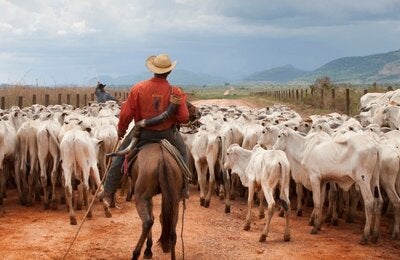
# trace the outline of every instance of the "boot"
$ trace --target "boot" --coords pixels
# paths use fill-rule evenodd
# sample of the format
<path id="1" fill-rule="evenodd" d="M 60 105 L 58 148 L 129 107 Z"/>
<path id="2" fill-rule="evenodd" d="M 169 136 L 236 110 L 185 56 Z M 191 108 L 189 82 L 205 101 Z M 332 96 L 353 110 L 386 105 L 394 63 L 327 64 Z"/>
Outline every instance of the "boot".
<path id="1" fill-rule="evenodd" d="M 99 192 L 96 196 L 99 200 L 103 200 L 108 206 L 109 208 L 111 204 L 113 199 L 113 194 L 110 192 L 106 190 L 103 190 Z"/>

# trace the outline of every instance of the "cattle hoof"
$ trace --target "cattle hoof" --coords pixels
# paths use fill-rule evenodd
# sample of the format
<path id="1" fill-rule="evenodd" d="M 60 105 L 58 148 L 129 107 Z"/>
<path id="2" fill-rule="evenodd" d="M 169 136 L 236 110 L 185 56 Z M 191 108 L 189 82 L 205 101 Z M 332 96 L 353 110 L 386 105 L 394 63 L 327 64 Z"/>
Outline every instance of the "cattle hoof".
<path id="1" fill-rule="evenodd" d="M 235 200 L 235 195 L 230 195 L 230 200 Z"/>
<path id="2" fill-rule="evenodd" d="M 308 224 L 310 226 L 314 226 L 314 219 L 310 218 L 312 219 L 309 219 Z"/>
<path id="3" fill-rule="evenodd" d="M 346 221 L 348 223 L 354 223 L 354 218 L 351 216 L 347 216 Z"/>
<path id="4" fill-rule="evenodd" d="M 266 235 L 262 234 L 260 237 L 259 242 L 265 242 L 266 240 Z"/>
<path id="5" fill-rule="evenodd" d="M 331 222 L 332 225 L 334 226 L 338 226 L 338 219 L 332 219 Z"/>
<path id="6" fill-rule="evenodd" d="M 27 199 L 25 206 L 30 207 L 33 205 L 32 199 Z"/>
<path id="7" fill-rule="evenodd" d="M 291 239 L 290 234 L 288 235 L 284 235 L 284 240 L 285 242 L 289 242 Z"/>
<path id="8" fill-rule="evenodd" d="M 66 204 L 66 201 L 65 197 L 61 197 L 60 202 L 60 204 L 63 204 L 61 205 Z"/>
<path id="9" fill-rule="evenodd" d="M 41 199 L 40 195 L 35 195 L 35 201 L 37 202 L 41 202 L 42 199 Z"/>
<path id="10" fill-rule="evenodd" d="M 231 211 L 230 210 L 230 206 L 226 205 L 225 208 L 225 213 L 230 213 Z"/>
<path id="11" fill-rule="evenodd" d="M 250 223 L 246 223 L 243 229 L 246 231 L 250 230 Z"/>
<path id="12" fill-rule="evenodd" d="M 224 194 L 221 193 L 219 196 L 220 201 L 221 200 L 224 200 L 225 197 Z"/>
<path id="13" fill-rule="evenodd" d="M 81 203 L 77 203 L 76 206 L 76 208 L 74 209 L 78 210 L 82 210 L 82 204 Z"/>
<path id="14" fill-rule="evenodd" d="M 0 205 L 3 205 L 3 198 L 0 198 Z"/>
<path id="15" fill-rule="evenodd" d="M 111 212 L 107 209 L 106 211 L 105 209 L 105 215 L 107 218 L 111 218 L 112 216 Z"/>
<path id="16" fill-rule="evenodd" d="M 204 208 L 205 203 L 205 199 L 204 198 L 200 198 L 200 206 L 203 206 Z"/>
<path id="17" fill-rule="evenodd" d="M 265 214 L 264 213 L 260 213 L 259 215 L 259 219 L 264 219 L 265 218 Z"/>
<path id="18" fill-rule="evenodd" d="M 297 210 L 296 215 L 300 217 L 302 216 L 302 210 Z"/>
<path id="19" fill-rule="evenodd" d="M 19 199 L 21 205 L 25 206 L 27 203 L 27 199 L 24 197 L 23 197 Z"/>
<path id="20" fill-rule="evenodd" d="M 373 243 L 377 243 L 379 237 L 379 233 L 377 232 L 373 232 L 371 238 L 371 242 Z"/>
<path id="21" fill-rule="evenodd" d="M 44 209 L 46 210 L 50 209 L 50 207 L 49 203 L 44 203 Z"/>
<path id="22" fill-rule="evenodd" d="M 56 200 L 52 200 L 51 204 L 50 205 L 51 209 L 53 210 L 57 210 L 57 201 Z"/>
<path id="23" fill-rule="evenodd" d="M 310 232 L 310 234 L 317 234 L 318 232 L 318 228 L 314 227 L 313 227 Z"/>
<path id="24" fill-rule="evenodd" d="M 363 236 L 362 235 L 361 241 L 360 239 L 359 244 L 364 245 L 366 245 L 368 241 L 368 238 L 367 238 Z"/>
<path id="25" fill-rule="evenodd" d="M 89 211 L 87 215 L 88 220 L 89 219 L 92 219 L 93 216 L 91 211 Z"/>
<path id="26" fill-rule="evenodd" d="M 280 210 L 278 214 L 279 217 L 284 217 L 284 211 L 282 210 Z"/>
<path id="27" fill-rule="evenodd" d="M 77 225 L 77 222 L 76 217 L 70 217 L 70 225 Z"/>
<path id="28" fill-rule="evenodd" d="M 398 233 L 393 232 L 390 237 L 391 240 L 395 240 L 399 237 L 398 234 Z"/>
<path id="29" fill-rule="evenodd" d="M 204 204 L 204 207 L 207 208 L 210 206 L 210 201 L 208 200 L 206 200 Z"/>
<path id="30" fill-rule="evenodd" d="M 137 260 L 139 258 L 140 252 L 141 251 L 137 252 L 133 252 L 132 258 L 130 259 L 134 260 Z"/>

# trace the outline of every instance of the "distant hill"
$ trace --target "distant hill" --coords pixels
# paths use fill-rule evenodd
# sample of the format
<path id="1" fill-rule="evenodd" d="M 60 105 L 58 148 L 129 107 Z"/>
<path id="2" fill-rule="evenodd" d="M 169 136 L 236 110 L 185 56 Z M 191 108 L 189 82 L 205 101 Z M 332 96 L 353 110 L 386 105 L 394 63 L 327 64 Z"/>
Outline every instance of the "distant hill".
<path id="1" fill-rule="evenodd" d="M 365 56 L 351 57 L 346 57 L 333 60 L 304 76 L 297 79 L 298 80 L 312 81 L 319 77 L 326 76 L 330 77 L 334 82 L 353 83 L 363 84 L 375 82 L 386 83 L 396 82 L 396 83 L 400 82 L 400 50 L 384 53 Z"/>
<path id="2" fill-rule="evenodd" d="M 202 86 L 205 85 L 219 85 L 223 84 L 228 81 L 228 79 L 221 77 L 201 73 L 197 73 L 186 70 L 174 70 L 169 77 L 168 81 L 175 85 L 185 86 L 192 85 Z M 135 83 L 152 77 L 152 74 L 149 72 L 142 72 L 142 73 L 113 77 L 106 75 L 101 75 L 97 77 L 92 78 L 88 81 L 88 85 L 96 85 L 98 80 L 99 81 L 108 85 L 120 86 L 124 86 L 131 85 Z"/>
<path id="3" fill-rule="evenodd" d="M 270 82 L 283 83 L 288 82 L 300 77 L 304 76 L 309 72 L 293 67 L 295 66 L 289 65 L 284 65 L 286 66 L 278 67 L 262 71 L 256 72 L 248 76 L 243 80 L 246 81 L 263 81 Z"/>

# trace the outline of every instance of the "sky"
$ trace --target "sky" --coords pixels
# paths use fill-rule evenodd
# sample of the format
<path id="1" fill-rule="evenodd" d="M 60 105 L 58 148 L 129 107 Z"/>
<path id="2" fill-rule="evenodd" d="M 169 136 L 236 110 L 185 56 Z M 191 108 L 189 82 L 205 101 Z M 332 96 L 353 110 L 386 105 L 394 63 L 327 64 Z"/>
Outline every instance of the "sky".
<path id="1" fill-rule="evenodd" d="M 230 78 L 239 79 L 254 72 L 290 64 L 303 70 L 313 70 L 334 59 L 349 56 L 360 56 L 391 51 L 400 49 L 400 0 L 212 0 L 40 0 L 0 0 L 0 83 L 43 85 L 50 86 L 64 84 L 86 85 L 89 79 L 101 75 L 120 76 L 130 74 L 138 74 L 146 71 L 145 62 L 148 56 L 165 53 L 178 62 L 176 68 Z"/>

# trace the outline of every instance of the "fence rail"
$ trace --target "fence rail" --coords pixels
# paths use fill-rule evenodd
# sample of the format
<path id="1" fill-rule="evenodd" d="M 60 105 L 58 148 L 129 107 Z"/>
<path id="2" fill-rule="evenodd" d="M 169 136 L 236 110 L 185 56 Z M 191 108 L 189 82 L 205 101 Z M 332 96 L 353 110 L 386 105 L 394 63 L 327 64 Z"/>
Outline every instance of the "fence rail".
<path id="1" fill-rule="evenodd" d="M 359 103 L 361 96 L 369 92 L 369 89 L 355 88 L 334 87 L 329 89 L 317 88 L 300 88 L 292 89 L 288 88 L 284 89 L 272 89 L 261 91 L 253 92 L 253 95 L 266 96 L 279 101 L 283 102 L 300 103 L 310 105 L 319 109 L 328 109 L 351 115 L 359 114 Z M 385 92 L 385 89 L 374 89 L 374 92 Z"/>
<path id="2" fill-rule="evenodd" d="M 6 109 L 15 106 L 23 107 L 30 106 L 33 104 L 40 104 L 45 106 L 59 104 L 66 104 L 73 105 L 76 107 L 81 107 L 89 105 L 89 103 L 95 101 L 94 88 L 45 88 L 23 87 L 11 87 L 9 88 L 0 88 L 0 109 Z M 127 99 L 129 93 L 129 89 L 109 88 L 108 92 L 121 101 L 123 101 Z"/>

